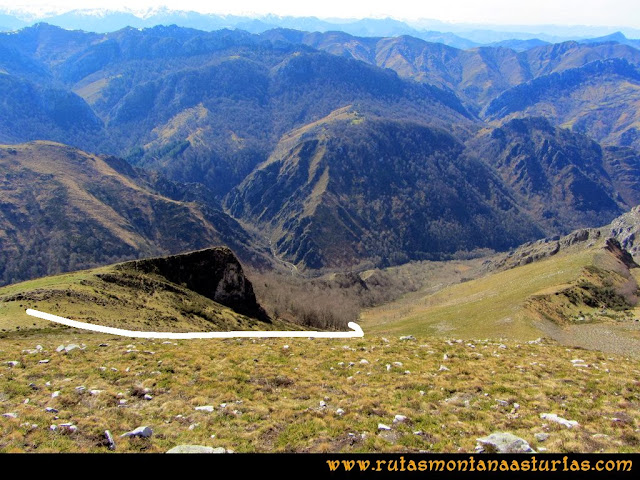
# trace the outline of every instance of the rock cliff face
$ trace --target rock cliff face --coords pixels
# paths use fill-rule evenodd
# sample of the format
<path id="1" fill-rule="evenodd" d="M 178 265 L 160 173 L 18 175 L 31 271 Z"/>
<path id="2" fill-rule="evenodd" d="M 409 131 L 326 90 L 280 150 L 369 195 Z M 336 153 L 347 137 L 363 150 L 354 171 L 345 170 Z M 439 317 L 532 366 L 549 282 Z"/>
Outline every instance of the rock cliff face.
<path id="1" fill-rule="evenodd" d="M 208 298 L 233 309 L 237 312 L 263 321 L 271 322 L 264 309 L 257 302 L 251 282 L 245 277 L 241 264 L 230 249 L 226 247 L 216 247 L 178 255 L 133 261 L 120 264 L 118 268 L 124 270 L 132 269 L 138 272 L 159 275 L 171 282 L 183 286 Z"/>

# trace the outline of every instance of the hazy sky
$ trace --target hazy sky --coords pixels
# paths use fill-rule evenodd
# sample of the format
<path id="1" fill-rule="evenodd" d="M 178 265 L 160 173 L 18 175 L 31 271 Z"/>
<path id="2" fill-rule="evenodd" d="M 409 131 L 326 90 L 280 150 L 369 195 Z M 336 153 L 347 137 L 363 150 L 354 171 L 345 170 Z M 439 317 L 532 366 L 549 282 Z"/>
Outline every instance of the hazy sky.
<path id="1" fill-rule="evenodd" d="M 624 26 L 640 28 L 640 6 L 638 0 L 447 0 L 357 0 L 323 0 L 311 2 L 284 0 L 241 0 L 227 1 L 181 0 L 163 0 L 156 2 L 149 0 L 0 0 L 0 7 L 9 8 L 21 7 L 31 9 L 38 8 L 48 10 L 67 10 L 85 8 L 106 8 L 117 9 L 125 6 L 135 10 L 164 5 L 172 9 L 228 14 L 262 14 L 273 13 L 278 15 L 313 16 L 324 18 L 340 18 L 389 17 L 400 19 L 430 18 L 449 22 L 470 23 L 529 25 L 538 24 Z"/>

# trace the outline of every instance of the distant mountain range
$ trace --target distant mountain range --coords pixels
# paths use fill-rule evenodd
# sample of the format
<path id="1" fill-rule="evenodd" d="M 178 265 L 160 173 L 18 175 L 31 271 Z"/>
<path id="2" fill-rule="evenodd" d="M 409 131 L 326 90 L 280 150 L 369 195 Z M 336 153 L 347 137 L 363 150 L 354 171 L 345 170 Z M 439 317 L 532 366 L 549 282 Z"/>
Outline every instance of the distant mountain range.
<path id="1" fill-rule="evenodd" d="M 400 21 L 392 18 L 376 19 L 369 18 L 357 19 L 321 19 L 314 17 L 299 17 L 268 15 L 256 17 L 228 15 L 205 14 L 192 11 L 180 11 L 161 7 L 142 12 L 130 10 L 78 9 L 56 14 L 21 12 L 17 10 L 6 10 L 0 13 L 0 30 L 15 30 L 41 21 L 67 29 L 74 29 L 100 33 L 112 32 L 126 27 L 139 28 L 150 28 L 160 25 L 173 25 L 207 31 L 227 28 L 244 30 L 253 33 L 261 33 L 276 28 L 284 28 L 312 32 L 341 31 L 355 36 L 374 37 L 390 37 L 408 35 L 425 40 L 464 49 L 485 45 L 502 46 L 522 50 L 546 43 L 555 43 L 570 40 L 592 39 L 602 42 L 608 36 L 615 37 L 616 41 L 628 41 L 620 31 L 614 33 L 611 29 L 606 27 L 537 25 L 525 26 L 483 25 L 447 23 L 433 20 Z M 640 29 L 624 28 L 625 33 L 632 38 L 640 38 Z"/>
<path id="2" fill-rule="evenodd" d="M 3 166 L 11 177 L 3 185 L 0 207 L 0 251 L 4 256 L 3 282 L 141 256 L 228 244 L 247 263 L 285 262 L 302 270 L 345 269 L 397 264 L 412 260 L 452 258 L 511 248 L 521 243 L 583 227 L 603 225 L 640 202 L 638 114 L 640 103 L 640 50 L 618 41 L 539 44 L 521 51 L 501 46 L 464 50 L 412 37 L 357 37 L 344 32 L 313 33 L 279 28 L 256 35 L 242 30 L 205 31 L 180 27 L 128 28 L 105 34 L 70 31 L 42 23 L 0 35 L 0 143 Z M 33 181 L 43 193 L 36 197 L 28 192 Z M 22 260 L 27 256 L 43 259 L 36 266 Z"/>

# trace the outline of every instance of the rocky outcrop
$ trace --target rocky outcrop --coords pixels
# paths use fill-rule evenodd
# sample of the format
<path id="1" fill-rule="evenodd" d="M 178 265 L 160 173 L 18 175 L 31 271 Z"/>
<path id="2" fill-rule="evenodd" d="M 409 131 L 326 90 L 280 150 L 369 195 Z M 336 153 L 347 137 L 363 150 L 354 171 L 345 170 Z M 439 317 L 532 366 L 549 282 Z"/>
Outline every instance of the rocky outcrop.
<path id="1" fill-rule="evenodd" d="M 120 264 L 117 268 L 121 270 L 133 270 L 141 273 L 158 275 L 175 284 L 183 286 L 214 301 L 231 308 L 237 312 L 266 322 L 270 322 L 268 315 L 258 303 L 255 296 L 251 282 L 245 277 L 241 264 L 230 249 L 226 247 L 216 247 L 182 254 L 127 262 Z"/>
<path id="2" fill-rule="evenodd" d="M 640 236 L 638 234 L 640 227 L 640 206 L 636 206 L 625 214 L 617 218 L 611 223 L 609 235 L 619 241 L 622 248 L 630 252 L 636 259 L 640 253 L 640 244 L 637 240 Z"/>
<path id="3" fill-rule="evenodd" d="M 485 266 L 488 271 L 508 269 L 528 264 L 554 255 L 563 250 L 577 244 L 584 244 L 590 246 L 600 239 L 602 235 L 601 229 L 593 228 L 589 229 L 579 229 L 561 238 L 557 236 L 543 239 L 533 242 L 528 242 L 513 250 L 491 261 L 487 261 Z"/>

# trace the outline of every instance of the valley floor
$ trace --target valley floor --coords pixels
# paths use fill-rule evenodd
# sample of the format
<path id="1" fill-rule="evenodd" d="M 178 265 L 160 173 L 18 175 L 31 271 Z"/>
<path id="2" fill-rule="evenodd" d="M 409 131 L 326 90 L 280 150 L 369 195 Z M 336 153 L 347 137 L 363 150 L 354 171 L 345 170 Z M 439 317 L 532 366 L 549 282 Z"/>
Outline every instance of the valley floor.
<path id="1" fill-rule="evenodd" d="M 563 346 L 544 340 L 517 343 L 512 340 L 454 340 L 416 334 L 417 339 L 367 334 L 361 339 L 336 340 L 304 339 L 249 339 L 170 341 L 129 339 L 63 328 L 49 332 L 9 333 L 0 339 L 0 452 L 109 452 L 104 432 L 109 429 L 115 440 L 115 452 L 164 452 L 179 444 L 198 444 L 240 452 L 474 452 L 476 439 L 498 431 L 509 432 L 526 440 L 537 452 L 634 452 L 640 449 L 640 366 L 636 359 Z M 120 438 L 122 434 L 144 425 L 154 430 L 151 438 Z M 540 416 L 549 412 L 579 423 L 571 429 Z M 397 414 L 407 418 L 394 423 Z M 70 351 L 57 351 L 61 344 Z"/>

